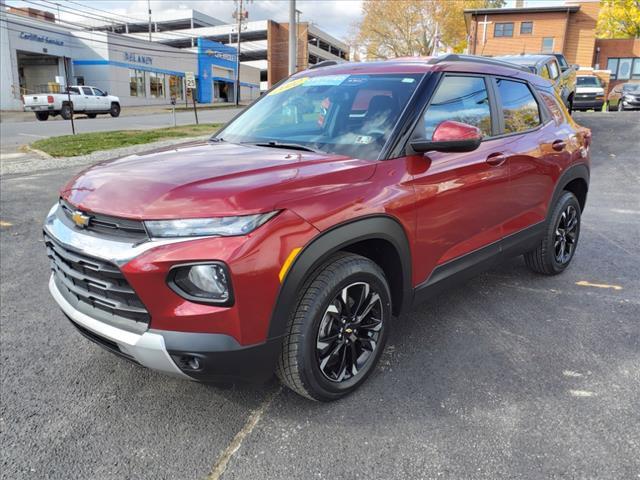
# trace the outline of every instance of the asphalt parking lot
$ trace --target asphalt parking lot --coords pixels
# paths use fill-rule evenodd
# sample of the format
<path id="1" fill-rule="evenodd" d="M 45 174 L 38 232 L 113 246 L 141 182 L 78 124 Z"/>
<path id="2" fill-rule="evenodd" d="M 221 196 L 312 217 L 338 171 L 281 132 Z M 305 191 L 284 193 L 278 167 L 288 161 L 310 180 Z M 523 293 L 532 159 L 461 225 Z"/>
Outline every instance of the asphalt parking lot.
<path id="1" fill-rule="evenodd" d="M 346 399 L 332 404 L 314 404 L 278 387 L 275 381 L 263 386 L 211 386 L 171 379 L 125 362 L 91 344 L 73 330 L 47 293 L 48 264 L 40 236 L 41 224 L 60 187 L 79 167 L 6 177 L 1 180 L 1 393 L 1 477 L 8 479 L 184 479 L 413 478 L 554 478 L 625 479 L 640 478 L 640 123 L 640 112 L 575 114 L 576 121 L 593 129 L 592 180 L 578 249 L 572 266 L 563 275 L 551 278 L 530 274 L 520 257 L 478 277 L 398 319 L 380 366 L 363 388 Z"/>

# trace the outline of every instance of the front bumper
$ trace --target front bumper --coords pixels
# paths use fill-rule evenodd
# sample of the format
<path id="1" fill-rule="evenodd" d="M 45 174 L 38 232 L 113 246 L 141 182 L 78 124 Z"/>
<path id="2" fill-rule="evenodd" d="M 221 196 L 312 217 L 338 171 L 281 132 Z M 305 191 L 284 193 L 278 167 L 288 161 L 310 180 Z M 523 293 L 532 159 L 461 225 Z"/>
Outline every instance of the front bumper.
<path id="1" fill-rule="evenodd" d="M 588 109 L 601 110 L 604 104 L 604 99 L 588 100 L 584 100 L 574 99 L 573 104 L 573 110 Z"/>
<path id="2" fill-rule="evenodd" d="M 245 347 L 238 344 L 233 337 L 223 334 L 193 333 L 156 330 L 150 329 L 142 334 L 138 334 L 112 326 L 90 317 L 72 306 L 60 292 L 52 274 L 49 283 L 49 290 L 54 299 L 67 317 L 83 336 L 109 351 L 143 366 L 170 375 L 203 382 L 229 381 L 238 380 L 256 382 L 264 381 L 272 376 L 281 344 L 280 339 L 275 339 L 262 344 Z M 193 358 L 198 359 L 195 368 Z"/>

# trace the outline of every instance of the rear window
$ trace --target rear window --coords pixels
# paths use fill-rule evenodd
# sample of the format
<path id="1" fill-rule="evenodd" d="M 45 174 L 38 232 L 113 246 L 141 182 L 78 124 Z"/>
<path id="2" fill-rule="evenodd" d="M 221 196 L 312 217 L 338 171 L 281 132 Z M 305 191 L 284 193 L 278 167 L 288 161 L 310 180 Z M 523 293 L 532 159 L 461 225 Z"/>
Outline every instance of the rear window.
<path id="1" fill-rule="evenodd" d="M 539 106 L 527 84 L 521 82 L 502 79 L 497 79 L 498 90 L 502 103 L 504 123 L 504 133 L 514 133 L 526 131 L 536 127 L 541 123 Z"/>

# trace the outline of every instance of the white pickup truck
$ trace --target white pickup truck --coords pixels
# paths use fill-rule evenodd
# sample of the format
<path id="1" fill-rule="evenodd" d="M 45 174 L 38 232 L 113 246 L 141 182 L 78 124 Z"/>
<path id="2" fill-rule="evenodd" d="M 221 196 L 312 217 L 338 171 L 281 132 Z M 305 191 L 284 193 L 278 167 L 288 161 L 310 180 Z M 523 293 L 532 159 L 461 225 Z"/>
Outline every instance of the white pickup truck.
<path id="1" fill-rule="evenodd" d="M 111 95 L 95 87 L 87 86 L 70 86 L 67 93 L 58 93 L 27 95 L 23 95 L 24 105 L 24 110 L 34 112 L 38 120 L 43 121 L 47 120 L 49 116 L 55 116 L 59 114 L 66 120 L 70 119 L 72 112 L 85 114 L 90 118 L 94 118 L 99 114 L 109 114 L 113 117 L 118 117 L 121 110 L 119 98 Z"/>

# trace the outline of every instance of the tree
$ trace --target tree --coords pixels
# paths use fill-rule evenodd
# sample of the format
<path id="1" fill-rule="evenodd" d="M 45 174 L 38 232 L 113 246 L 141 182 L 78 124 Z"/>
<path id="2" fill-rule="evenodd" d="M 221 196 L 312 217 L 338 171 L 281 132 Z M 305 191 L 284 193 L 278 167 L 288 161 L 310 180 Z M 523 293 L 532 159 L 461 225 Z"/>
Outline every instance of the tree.
<path id="1" fill-rule="evenodd" d="M 365 0 L 363 4 L 363 18 L 358 26 L 357 42 L 366 53 L 367 59 L 381 59 L 408 56 L 427 56 L 432 55 L 437 26 L 439 38 L 444 45 L 452 48 L 456 51 L 462 51 L 466 45 L 467 33 L 463 10 L 473 8 L 498 8 L 504 6 L 506 0 Z"/>
<path id="2" fill-rule="evenodd" d="M 640 38 L 640 0 L 603 0 L 601 6 L 598 18 L 596 33 L 599 38 Z"/>

